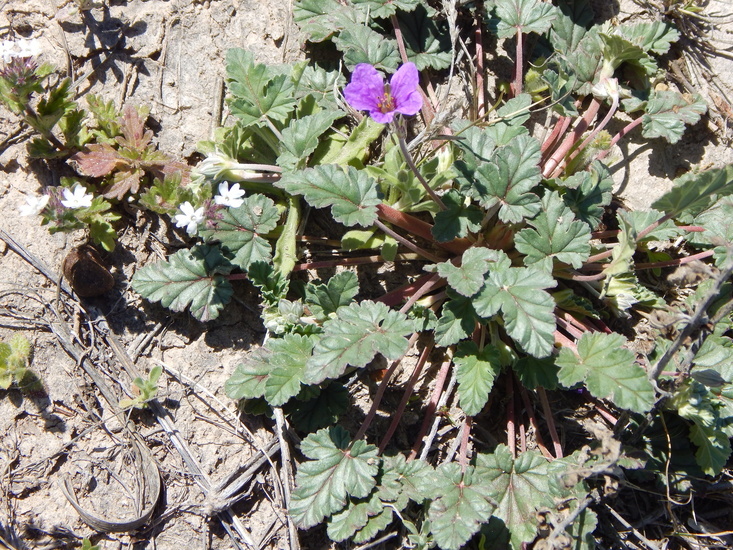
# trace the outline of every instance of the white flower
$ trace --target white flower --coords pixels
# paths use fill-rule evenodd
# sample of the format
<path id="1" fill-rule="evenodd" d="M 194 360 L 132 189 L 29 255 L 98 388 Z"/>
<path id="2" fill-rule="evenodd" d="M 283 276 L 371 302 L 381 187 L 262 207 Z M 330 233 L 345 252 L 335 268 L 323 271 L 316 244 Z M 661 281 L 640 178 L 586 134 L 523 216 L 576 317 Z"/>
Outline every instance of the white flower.
<path id="1" fill-rule="evenodd" d="M 62 200 L 61 204 L 67 208 L 74 209 L 90 207 L 92 203 L 93 195 L 86 193 L 86 187 L 76 183 L 71 190 L 67 189 L 63 189 L 63 195 L 66 200 Z"/>
<path id="2" fill-rule="evenodd" d="M 22 39 L 17 41 L 3 40 L 0 44 L 0 54 L 7 65 L 13 58 L 28 58 L 39 55 L 41 52 L 40 42 L 36 39 L 28 40 Z"/>
<path id="3" fill-rule="evenodd" d="M 40 214 L 49 202 L 50 196 L 48 195 L 42 195 L 37 197 L 31 196 L 26 197 L 26 204 L 20 206 L 19 210 L 21 216 L 32 216 Z"/>
<path id="4" fill-rule="evenodd" d="M 244 197 L 245 191 L 240 188 L 240 184 L 236 183 L 230 187 L 228 182 L 221 182 L 218 187 L 219 194 L 214 197 L 215 204 L 236 208 L 242 205 L 245 200 L 240 197 Z"/>
<path id="5" fill-rule="evenodd" d="M 185 202 L 178 207 L 182 213 L 175 215 L 176 227 L 186 227 L 186 232 L 190 235 L 194 235 L 197 231 L 199 224 L 204 221 L 204 208 L 202 207 L 195 210 L 193 206 L 189 202 Z"/>

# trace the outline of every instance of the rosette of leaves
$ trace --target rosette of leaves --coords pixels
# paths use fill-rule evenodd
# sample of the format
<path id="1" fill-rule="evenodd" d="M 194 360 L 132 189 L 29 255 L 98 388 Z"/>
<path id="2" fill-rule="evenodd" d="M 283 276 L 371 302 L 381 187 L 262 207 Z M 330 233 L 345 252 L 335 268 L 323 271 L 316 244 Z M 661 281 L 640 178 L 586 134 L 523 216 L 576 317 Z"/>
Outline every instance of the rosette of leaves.
<path id="1" fill-rule="evenodd" d="M 183 180 L 187 178 L 187 166 L 183 163 L 176 161 L 158 150 L 152 142 L 153 134 L 151 130 L 145 129 L 144 123 L 148 113 L 147 108 L 136 108 L 127 104 L 118 119 L 119 135 L 106 137 L 114 139 L 114 145 L 107 142 L 87 144 L 84 150 L 73 155 L 70 159 L 80 174 L 88 177 L 103 178 L 102 191 L 104 198 L 122 200 L 127 194 L 138 195 L 145 177 L 156 179 L 161 182 L 176 173 L 182 174 Z M 110 128 L 110 121 L 106 117 L 104 127 Z"/>

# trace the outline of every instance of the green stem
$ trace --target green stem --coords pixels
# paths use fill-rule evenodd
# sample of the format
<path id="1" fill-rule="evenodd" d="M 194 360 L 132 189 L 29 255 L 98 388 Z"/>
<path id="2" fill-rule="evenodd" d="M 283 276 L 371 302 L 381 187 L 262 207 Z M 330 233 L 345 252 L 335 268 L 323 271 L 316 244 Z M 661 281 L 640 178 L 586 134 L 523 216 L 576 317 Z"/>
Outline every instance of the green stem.
<path id="1" fill-rule="evenodd" d="M 39 120 L 39 116 L 30 105 L 25 105 L 25 111 L 27 115 L 26 122 L 37 131 L 53 145 L 58 151 L 63 152 L 69 149 L 49 130 L 42 129 L 33 124 L 30 120 Z"/>
<path id="2" fill-rule="evenodd" d="M 447 208 L 441 199 L 429 185 L 417 168 L 406 144 L 402 131 L 399 128 L 397 131 L 399 144 L 400 148 L 407 163 L 410 169 L 420 182 L 424 188 L 426 192 L 439 207 L 443 211 L 447 210 Z"/>

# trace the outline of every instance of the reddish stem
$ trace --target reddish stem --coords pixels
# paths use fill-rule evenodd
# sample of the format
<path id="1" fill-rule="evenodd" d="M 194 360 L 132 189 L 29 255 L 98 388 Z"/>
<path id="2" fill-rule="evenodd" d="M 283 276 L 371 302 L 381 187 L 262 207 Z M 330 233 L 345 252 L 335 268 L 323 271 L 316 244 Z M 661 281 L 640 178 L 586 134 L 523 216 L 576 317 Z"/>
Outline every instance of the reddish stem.
<path id="1" fill-rule="evenodd" d="M 576 344 L 561 332 L 557 329 L 554 333 L 555 342 L 562 347 L 567 347 L 574 351 L 578 350 Z"/>
<path id="2" fill-rule="evenodd" d="M 714 252 L 713 248 L 687 257 L 672 260 L 648 263 L 643 263 L 635 264 L 634 268 L 638 270 L 645 269 L 652 269 L 659 268 L 674 267 L 685 264 L 712 256 Z"/>
<path id="3" fill-rule="evenodd" d="M 536 417 L 534 413 L 534 410 L 526 388 L 520 384 L 520 393 L 531 425 L 533 426 L 535 434 L 535 438 L 537 445 L 544 456 L 549 459 L 553 459 L 553 456 L 545 446 Z"/>
<path id="4" fill-rule="evenodd" d="M 508 396 L 507 417 L 507 443 L 510 451 L 513 458 L 516 458 L 516 431 L 515 426 L 516 424 L 515 413 L 513 379 L 511 373 L 508 373 L 505 381 L 505 390 Z"/>
<path id="5" fill-rule="evenodd" d="M 433 348 L 432 343 L 423 349 L 411 376 L 406 386 L 401 400 L 395 412 L 392 417 L 392 420 L 379 446 L 379 453 L 382 453 L 393 435 L 401 419 L 408 401 L 413 391 L 414 387 Z"/>
<path id="6" fill-rule="evenodd" d="M 543 410 L 548 429 L 551 437 L 556 458 L 562 458 L 563 454 L 562 447 L 557 432 L 551 408 L 544 388 L 540 387 L 537 390 Z"/>
<path id="7" fill-rule="evenodd" d="M 514 97 L 516 97 L 522 93 L 523 85 L 523 46 L 524 38 L 523 33 L 518 31 L 516 38 L 516 47 L 515 70 L 514 80 L 511 86 Z"/>
<path id="8" fill-rule="evenodd" d="M 572 121 L 571 117 L 565 116 L 561 116 L 556 122 L 553 130 L 546 140 L 544 142 L 541 147 L 542 157 L 543 155 L 542 161 L 546 160 L 544 157 L 555 147 L 556 143 L 560 138 L 566 132 Z"/>
<path id="9" fill-rule="evenodd" d="M 394 306 L 401 303 L 410 296 L 411 296 L 427 283 L 434 275 L 429 273 L 420 276 L 414 281 L 389 292 L 380 297 L 375 299 L 375 301 L 384 303 L 389 306 Z"/>
<path id="10" fill-rule="evenodd" d="M 583 141 L 571 154 L 567 156 L 566 160 L 561 163 L 554 171 L 553 176 L 558 177 L 569 163 L 571 161 L 577 157 L 582 151 L 607 125 L 611 120 L 618 108 L 619 102 L 618 95 L 613 100 L 611 107 L 604 118 Z"/>
<path id="11" fill-rule="evenodd" d="M 433 226 L 409 214 L 399 211 L 381 202 L 376 208 L 379 218 L 405 230 L 432 243 L 441 248 L 455 254 L 461 254 L 472 245 L 467 239 L 458 239 L 445 243 L 436 243 L 431 231 Z"/>
<path id="12" fill-rule="evenodd" d="M 579 120 L 574 129 L 563 141 L 546 162 L 543 169 L 543 176 L 548 177 L 553 173 L 565 156 L 573 147 L 579 139 L 588 128 L 596 116 L 601 104 L 595 97 L 591 102 L 583 117 Z"/>
<path id="13" fill-rule="evenodd" d="M 478 120 L 486 114 L 485 84 L 484 79 L 484 57 L 482 31 L 482 17 L 480 16 L 474 20 L 474 35 L 476 47 L 475 54 L 476 80 L 477 108 L 476 116 Z"/>
<path id="14" fill-rule="evenodd" d="M 401 313 L 407 313 L 414 304 L 423 296 L 435 287 L 442 287 L 448 282 L 435 273 L 432 277 L 410 297 L 400 310 Z"/>
<path id="15" fill-rule="evenodd" d="M 469 443 L 472 420 L 470 416 L 465 416 L 461 432 L 461 438 L 458 461 L 461 466 L 461 470 L 465 473 L 468 463 L 468 443 Z"/>
<path id="16" fill-rule="evenodd" d="M 393 362 L 385 374 L 380 383 L 369 411 L 353 441 L 359 440 L 363 438 L 375 415 L 391 378 L 404 357 L 404 355 Z M 408 350 L 413 346 L 419 337 L 419 333 L 413 333 L 408 342 Z"/>
<path id="17" fill-rule="evenodd" d="M 421 427 L 408 459 L 408 462 L 416 457 L 423 440 L 436 412 L 437 406 L 452 362 L 451 360 L 446 360 L 442 364 L 437 376 L 434 389 L 427 407 Z"/>
<path id="18" fill-rule="evenodd" d="M 596 157 L 597 160 L 601 160 L 607 156 L 613 148 L 620 140 L 640 124 L 642 123 L 642 117 L 640 117 L 625 126 L 618 134 L 612 138 L 609 149 L 600 152 Z"/>
<path id="19" fill-rule="evenodd" d="M 441 262 L 441 258 L 434 255 L 428 251 L 423 249 L 405 237 L 388 227 L 379 220 L 378 219 L 373 222 L 380 230 L 397 241 L 408 249 L 420 255 L 426 259 L 437 263 Z"/>

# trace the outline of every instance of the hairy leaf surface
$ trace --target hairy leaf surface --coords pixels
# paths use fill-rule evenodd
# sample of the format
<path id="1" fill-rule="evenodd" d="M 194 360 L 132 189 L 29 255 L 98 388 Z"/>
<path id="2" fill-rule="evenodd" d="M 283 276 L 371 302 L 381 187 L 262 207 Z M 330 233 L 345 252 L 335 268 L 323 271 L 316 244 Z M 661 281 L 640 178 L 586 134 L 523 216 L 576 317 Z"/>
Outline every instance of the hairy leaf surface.
<path id="1" fill-rule="evenodd" d="M 639 413 L 647 412 L 654 403 L 655 396 L 654 391 L 645 371 L 634 362 L 634 353 L 622 346 L 627 342 L 621 334 L 584 333 L 577 345 L 578 355 L 568 348 L 562 348 L 556 362 L 560 369 L 558 376 L 561 383 L 568 388 L 584 381 L 589 391 L 596 397 L 609 400 L 619 407 Z"/>
<path id="2" fill-rule="evenodd" d="M 461 407 L 467 415 L 474 416 L 481 412 L 487 401 L 495 380 L 501 370 L 499 350 L 489 344 L 480 351 L 474 342 L 461 342 L 458 346 L 454 359 L 454 363 L 457 367 L 458 393 Z"/>
<path id="3" fill-rule="evenodd" d="M 199 320 L 206 321 L 216 318 L 225 304 L 229 302 L 233 293 L 232 287 L 225 275 L 231 271 L 232 266 L 224 257 L 218 247 L 199 245 L 187 250 L 181 250 L 170 256 L 168 260 L 148 265 L 137 271 L 132 280 L 133 289 L 149 301 L 159 301 L 163 306 L 175 311 L 182 311 L 189 307 L 192 315 Z"/>
<path id="4" fill-rule="evenodd" d="M 407 351 L 408 340 L 404 337 L 414 331 L 414 323 L 403 314 L 390 309 L 384 304 L 367 300 L 339 308 L 336 313 L 336 318 L 329 320 L 323 325 L 324 333 L 314 350 L 313 356 L 308 362 L 305 381 L 310 384 L 317 384 L 328 378 L 336 378 L 345 372 L 346 366 L 362 367 L 369 363 L 378 352 L 392 361 L 398 358 Z"/>
<path id="5" fill-rule="evenodd" d="M 201 229 L 200 234 L 209 242 L 220 242 L 223 248 L 234 256 L 232 262 L 246 271 L 252 263 L 258 261 L 269 262 L 271 258 L 271 245 L 261 235 L 268 233 L 276 227 L 280 215 L 272 200 L 264 195 L 256 194 L 245 197 L 243 204 L 236 208 L 226 208 L 222 213 L 222 218 L 216 222 L 216 227 L 212 229 Z"/>
<path id="6" fill-rule="evenodd" d="M 336 426 L 331 428 L 325 428 L 306 437 L 301 444 L 301 451 L 309 460 L 300 464 L 296 476 L 296 488 L 292 495 L 290 510 L 291 516 L 298 527 L 304 529 L 318 524 L 326 517 L 340 511 L 346 504 L 348 496 L 363 498 L 369 495 L 376 484 L 375 480 L 379 467 L 379 461 L 376 447 L 360 440 L 354 442 L 349 448 L 349 435 L 343 428 Z"/>
<path id="7" fill-rule="evenodd" d="M 518 251 L 525 255 L 524 262 L 526 266 L 537 264 L 546 271 L 551 271 L 553 266 L 553 259 L 572 265 L 577 270 L 590 255 L 590 245 L 591 235 L 589 226 L 585 223 L 576 219 L 573 213 L 556 192 L 547 192 L 542 200 L 543 211 L 535 218 L 527 222 L 534 229 L 526 228 L 515 235 L 515 244 Z"/>
<path id="8" fill-rule="evenodd" d="M 488 488 L 483 477 L 474 472 L 474 467 L 468 466 L 462 475 L 460 465 L 455 462 L 440 465 L 436 470 L 436 477 L 434 491 L 435 496 L 428 509 L 432 533 L 439 547 L 445 550 L 458 550 L 478 531 L 479 527 L 491 517 L 495 504 L 488 494 Z"/>
<path id="9" fill-rule="evenodd" d="M 534 268 L 511 268 L 507 269 L 491 271 L 483 289 L 473 301 L 473 306 L 480 317 L 491 317 L 501 310 L 507 332 L 512 339 L 527 353 L 536 357 L 545 357 L 551 353 L 554 343 L 555 320 L 554 313 L 555 303 L 551 295 L 542 289 L 554 287 L 557 283 L 550 274 Z"/>
<path id="10" fill-rule="evenodd" d="M 345 170 L 338 165 L 321 165 L 294 173 L 285 174 L 275 185 L 292 194 L 303 195 L 310 204 L 318 208 L 331 207 L 331 211 L 335 219 L 347 226 L 359 225 L 370 226 L 377 217 L 376 205 L 380 203 L 377 193 L 377 182 L 364 172 L 349 166 Z"/>
<path id="11" fill-rule="evenodd" d="M 511 545 L 515 550 L 519 550 L 523 543 L 533 540 L 537 532 L 537 511 L 554 503 L 550 491 L 550 464 L 536 451 L 526 451 L 514 460 L 509 449 L 503 444 L 497 447 L 493 454 L 477 454 L 476 474 L 490 487 L 487 493 L 497 504 L 494 515 L 503 520 L 511 534 Z"/>

